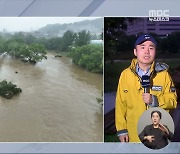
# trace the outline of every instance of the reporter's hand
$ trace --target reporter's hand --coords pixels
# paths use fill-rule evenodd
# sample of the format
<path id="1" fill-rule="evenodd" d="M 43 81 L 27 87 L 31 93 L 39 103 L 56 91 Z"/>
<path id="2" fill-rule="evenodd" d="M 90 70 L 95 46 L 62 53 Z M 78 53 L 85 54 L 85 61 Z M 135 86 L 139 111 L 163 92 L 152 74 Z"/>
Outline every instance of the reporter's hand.
<path id="1" fill-rule="evenodd" d="M 145 140 L 148 140 L 150 142 L 154 141 L 155 139 L 153 135 L 147 135 L 149 136 L 145 136 Z"/>
<path id="2" fill-rule="evenodd" d="M 120 143 L 121 142 L 129 142 L 129 138 L 128 134 L 124 135 L 119 136 Z"/>
<path id="3" fill-rule="evenodd" d="M 147 105 L 152 103 L 153 99 L 152 101 L 152 95 L 149 93 L 144 93 L 142 94 L 142 98 L 144 102 L 144 103 L 148 104 Z"/>

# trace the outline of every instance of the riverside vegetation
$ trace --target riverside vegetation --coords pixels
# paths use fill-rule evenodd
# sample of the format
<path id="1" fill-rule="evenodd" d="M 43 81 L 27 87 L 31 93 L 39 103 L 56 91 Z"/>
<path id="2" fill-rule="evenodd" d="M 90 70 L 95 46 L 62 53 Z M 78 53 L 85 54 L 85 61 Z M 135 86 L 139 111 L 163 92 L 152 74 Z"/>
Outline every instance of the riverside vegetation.
<path id="1" fill-rule="evenodd" d="M 32 64 L 36 64 L 38 62 L 42 61 L 43 59 L 47 59 L 47 51 L 54 51 L 59 54 L 59 57 L 61 57 L 61 53 L 68 53 L 64 55 L 69 55 L 74 63 L 82 67 L 91 72 L 98 73 L 102 74 L 103 70 L 103 48 L 102 44 L 90 44 L 92 37 L 89 31 L 83 30 L 79 32 L 75 33 L 69 30 L 67 30 L 62 37 L 55 37 L 51 38 L 41 37 L 36 37 L 31 34 L 26 34 L 22 32 L 18 32 L 12 35 L 13 34 L 6 33 L 0 34 L 0 51 L 1 57 L 5 56 L 9 56 L 12 58 L 18 59 L 24 62 L 28 62 Z M 15 85 L 10 82 L 3 80 L 0 84 L 0 95 L 4 97 L 9 99 L 19 93 L 23 91 Z M 98 36 L 101 40 L 102 35 Z"/>
<path id="2" fill-rule="evenodd" d="M 35 37 L 34 35 L 30 34 L 25 34 L 21 32 L 16 33 L 12 35 L 8 33 L 6 34 L 0 35 L 0 53 L 4 55 L 8 55 L 12 57 L 13 58 L 19 59 L 22 61 L 32 63 L 34 64 L 43 60 L 43 59 L 47 59 L 46 53 L 47 49 L 49 51 L 54 51 L 59 54 L 64 53 L 64 52 L 68 54 L 65 55 L 70 55 L 74 63 L 81 66 L 89 71 L 98 73 L 102 73 L 103 67 L 103 48 L 102 44 L 90 44 L 92 37 L 89 31 L 83 30 L 79 32 L 76 33 L 69 30 L 67 30 L 63 35 L 62 37 L 54 37 L 50 38 L 42 37 Z M 101 39 L 102 39 L 102 33 L 101 35 L 96 38 Z"/>

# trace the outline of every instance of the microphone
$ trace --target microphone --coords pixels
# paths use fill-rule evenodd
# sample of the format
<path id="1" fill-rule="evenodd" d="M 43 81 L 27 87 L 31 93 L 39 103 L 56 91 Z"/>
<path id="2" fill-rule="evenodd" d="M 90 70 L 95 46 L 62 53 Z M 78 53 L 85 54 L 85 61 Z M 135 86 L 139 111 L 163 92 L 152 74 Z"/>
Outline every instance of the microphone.
<path id="1" fill-rule="evenodd" d="M 150 76 L 147 75 L 143 75 L 141 79 L 141 84 L 144 89 L 144 93 L 149 93 L 150 91 L 149 92 L 150 88 Z"/>

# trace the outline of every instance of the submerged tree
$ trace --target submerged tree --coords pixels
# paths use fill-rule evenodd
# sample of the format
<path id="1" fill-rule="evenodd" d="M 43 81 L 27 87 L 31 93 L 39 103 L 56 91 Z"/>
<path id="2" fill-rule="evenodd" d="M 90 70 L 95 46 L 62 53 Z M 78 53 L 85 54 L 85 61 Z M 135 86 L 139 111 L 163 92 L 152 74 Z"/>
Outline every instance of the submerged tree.
<path id="1" fill-rule="evenodd" d="M 34 43 L 30 45 L 25 44 L 20 42 L 16 42 L 9 40 L 4 43 L 4 52 L 8 52 L 6 53 L 10 55 L 10 56 L 14 58 L 21 59 L 23 61 L 29 62 L 31 63 L 35 63 L 39 62 L 43 59 L 47 59 L 46 55 L 45 46 L 42 44 Z"/>
<path id="2" fill-rule="evenodd" d="M 21 88 L 17 88 L 17 85 L 12 84 L 11 82 L 7 82 L 6 80 L 2 80 L 4 81 L 0 82 L 0 95 L 5 98 L 9 99 L 13 97 L 13 96 L 18 94 L 18 93 L 22 92 L 22 89 Z"/>
<path id="3" fill-rule="evenodd" d="M 34 63 L 35 63 L 42 60 L 43 59 L 47 59 L 46 54 L 45 48 L 44 45 L 40 44 L 33 44 L 29 46 L 29 55 L 28 59 L 29 57 L 29 62 Z"/>

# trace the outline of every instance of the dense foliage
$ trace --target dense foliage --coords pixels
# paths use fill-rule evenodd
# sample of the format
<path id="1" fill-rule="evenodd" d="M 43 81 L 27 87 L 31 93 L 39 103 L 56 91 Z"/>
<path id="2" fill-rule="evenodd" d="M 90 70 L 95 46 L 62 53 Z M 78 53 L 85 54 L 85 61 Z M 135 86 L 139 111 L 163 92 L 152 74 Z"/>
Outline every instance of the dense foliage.
<path id="1" fill-rule="evenodd" d="M 12 84 L 11 82 L 7 82 L 6 80 L 2 80 L 4 81 L 0 82 L 0 96 L 1 96 L 8 99 L 12 98 L 13 96 L 18 94 L 18 93 L 22 92 L 21 88 L 17 88 L 17 85 Z"/>
<path id="2" fill-rule="evenodd" d="M 75 46 L 81 46 L 86 45 L 90 43 L 91 36 L 89 31 L 84 30 L 82 31 L 77 33 L 76 35 L 75 42 Z"/>
<path id="3" fill-rule="evenodd" d="M 139 18 L 131 18 L 127 17 L 121 18 L 114 17 L 112 18 L 106 17 L 104 23 L 105 30 L 104 31 L 104 48 L 105 60 L 123 58 L 130 59 L 128 58 L 133 58 L 133 54 L 134 44 L 138 36 L 142 34 L 143 33 L 139 33 L 135 35 L 126 35 L 127 26 L 127 22 L 133 25 L 133 22 Z M 174 32 L 170 34 L 162 37 L 154 33 L 150 33 L 156 40 L 158 44 L 157 47 L 157 55 L 159 58 L 163 58 L 166 56 L 167 58 L 175 56 L 180 53 L 180 44 L 177 42 L 180 42 L 180 32 Z"/>
<path id="4" fill-rule="evenodd" d="M 35 63 L 41 61 L 42 59 L 46 59 L 46 54 L 45 47 L 43 44 L 35 43 L 33 39 L 33 36 L 27 36 L 27 38 L 31 38 L 33 40 L 28 40 L 30 41 L 26 42 L 26 37 L 20 33 L 21 34 L 17 33 L 19 34 L 14 34 L 10 39 L 6 40 L 2 38 L 0 38 L 0 53 L 5 53 L 9 55 L 14 58 L 20 59 L 23 61 L 32 62 L 30 63 Z"/>
<path id="5" fill-rule="evenodd" d="M 75 33 L 69 30 L 67 30 L 63 35 L 62 37 L 55 37 L 48 39 L 44 39 L 44 41 L 42 38 L 40 39 L 41 43 L 43 43 L 48 50 L 53 50 L 67 52 L 73 47 L 81 46 L 89 44 L 91 39 L 91 36 L 89 31 L 83 30 L 77 33 Z M 42 42 L 43 40 L 44 42 Z"/>
<path id="6" fill-rule="evenodd" d="M 0 53 L 4 53 L 5 55 L 9 55 L 14 58 L 20 59 L 20 60 L 32 63 L 35 63 L 47 58 L 46 55 L 46 50 L 59 52 L 65 52 L 67 53 L 71 51 L 71 55 L 74 62 L 92 72 L 95 72 L 102 73 L 103 66 L 102 62 L 103 58 L 103 52 L 102 54 L 103 46 L 101 45 L 89 45 L 92 38 L 92 37 L 89 31 L 85 30 L 76 33 L 69 30 L 68 30 L 62 35 L 62 37 L 58 36 L 50 38 L 42 37 L 36 37 L 31 34 L 27 33 L 19 32 L 12 35 L 8 35 L 5 39 L 5 37 L 0 37 Z"/>
<path id="7" fill-rule="evenodd" d="M 71 53 L 72 59 L 74 63 L 79 65 L 88 70 L 92 72 L 101 73 L 103 72 L 103 49 L 102 45 L 92 45 L 90 44 L 85 46 L 74 48 Z"/>

